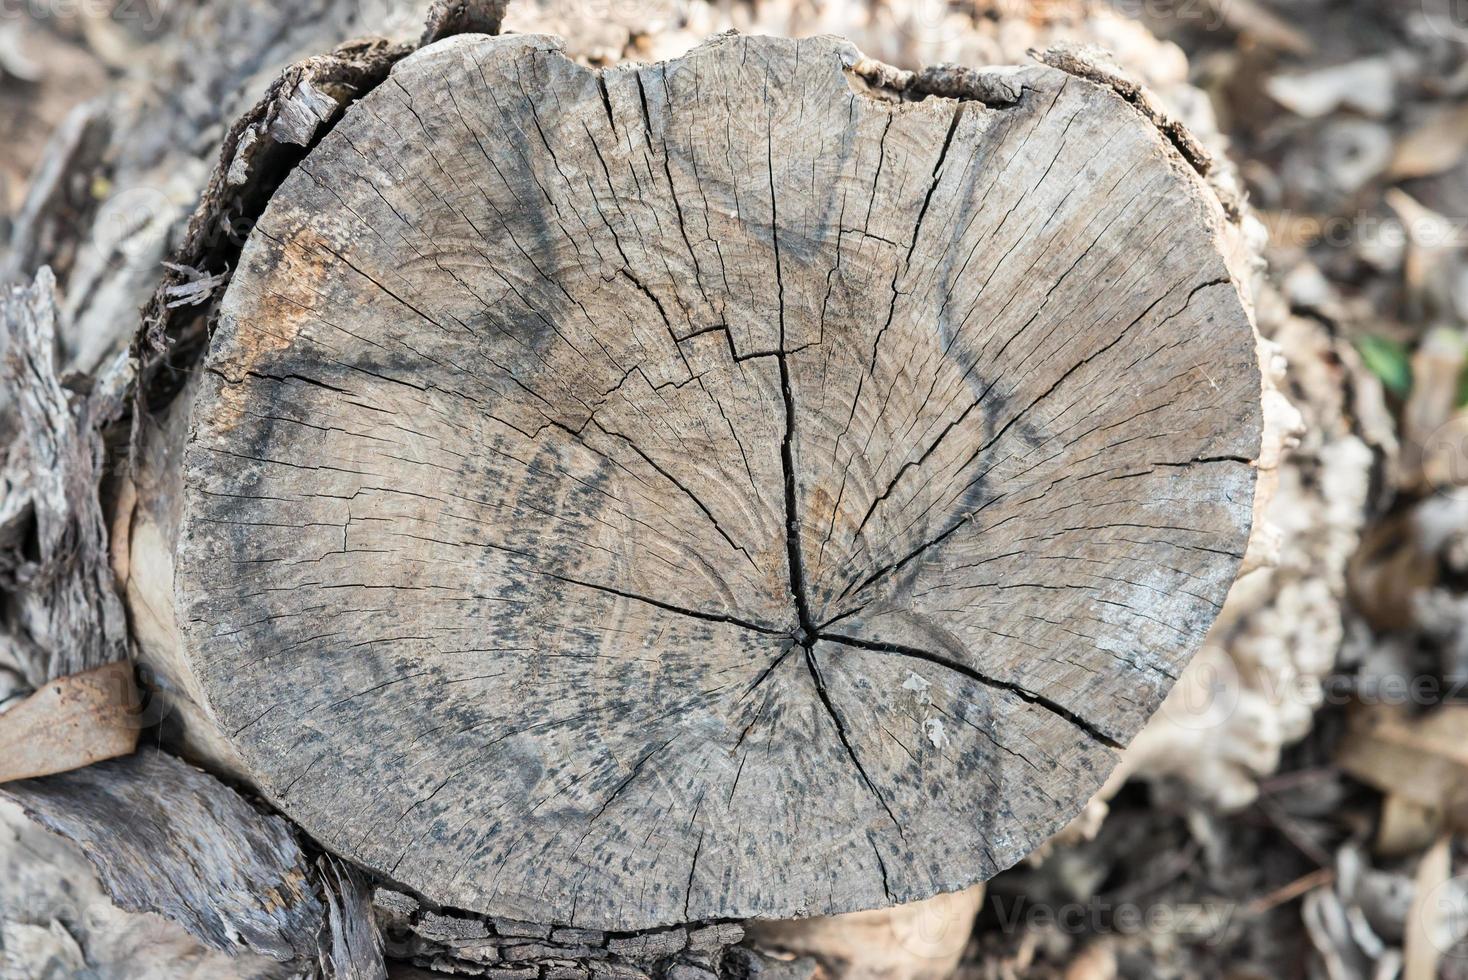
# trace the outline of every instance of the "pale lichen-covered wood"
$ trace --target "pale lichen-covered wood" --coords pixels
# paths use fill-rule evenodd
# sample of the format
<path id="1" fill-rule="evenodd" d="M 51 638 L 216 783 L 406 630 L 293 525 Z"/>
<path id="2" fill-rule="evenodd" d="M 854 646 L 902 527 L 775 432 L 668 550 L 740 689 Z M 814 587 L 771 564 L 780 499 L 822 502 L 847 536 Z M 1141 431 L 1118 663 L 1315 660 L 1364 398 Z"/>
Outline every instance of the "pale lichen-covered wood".
<path id="1" fill-rule="evenodd" d="M 442 904 L 539 922 L 624 930 L 709 918 L 832 913 L 915 900 L 981 880 L 1016 860 L 1075 815 L 1158 704 L 1215 616 L 1247 540 L 1259 439 L 1259 381 L 1251 326 L 1218 248 L 1219 207 L 1175 143 L 1111 87 L 1043 66 L 1002 73 L 1013 101 L 903 100 L 852 71 L 861 55 L 843 41 L 722 37 L 672 63 L 591 72 L 563 58 L 548 38 L 464 36 L 420 50 L 352 108 L 279 189 L 245 249 L 222 307 L 192 421 L 175 583 L 185 654 L 228 738 L 264 793 L 326 846 Z"/>

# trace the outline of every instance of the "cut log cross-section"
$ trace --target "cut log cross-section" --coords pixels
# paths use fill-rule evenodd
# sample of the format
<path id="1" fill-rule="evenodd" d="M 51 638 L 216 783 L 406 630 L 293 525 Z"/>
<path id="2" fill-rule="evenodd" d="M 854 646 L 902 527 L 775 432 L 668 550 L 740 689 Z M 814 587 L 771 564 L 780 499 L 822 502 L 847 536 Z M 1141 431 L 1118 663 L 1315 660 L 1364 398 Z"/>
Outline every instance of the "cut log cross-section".
<path id="1" fill-rule="evenodd" d="M 422 49 L 347 113 L 280 188 L 252 234 L 225 298 L 192 411 L 175 587 L 186 655 L 223 733 L 265 795 L 327 848 L 439 904 L 538 922 L 630 930 L 684 921 L 839 912 L 914 900 L 981 880 L 1019 859 L 1078 812 L 1199 644 L 1232 581 L 1248 535 L 1259 432 L 1259 382 L 1252 328 L 1219 246 L 1222 210 L 1173 140 L 1114 88 L 1043 65 L 985 74 L 980 99 L 897 97 L 846 42 L 721 37 L 670 63 L 593 71 L 570 62 L 549 38 L 464 35 Z"/>

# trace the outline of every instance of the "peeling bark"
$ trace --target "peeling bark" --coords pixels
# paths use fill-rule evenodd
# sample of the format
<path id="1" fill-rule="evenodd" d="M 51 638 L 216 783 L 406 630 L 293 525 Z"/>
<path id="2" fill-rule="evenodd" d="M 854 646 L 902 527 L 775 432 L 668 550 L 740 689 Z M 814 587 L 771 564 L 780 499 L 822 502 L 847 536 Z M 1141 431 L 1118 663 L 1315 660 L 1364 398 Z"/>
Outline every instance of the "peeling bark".
<path id="1" fill-rule="evenodd" d="M 85 392 L 70 392 L 62 385 L 55 360 L 58 312 L 54 276 L 43 268 L 32 286 L 12 288 L 0 303 L 0 324 L 5 336 L 4 386 L 19 427 L 11 434 L 0 474 L 0 640 L 0 664 L 18 672 L 32 689 L 50 680 L 125 659 L 127 630 L 123 608 L 114 591 L 108 559 L 106 527 L 97 494 L 103 463 L 102 427 L 120 412 L 126 365 L 116 363 Z"/>
<path id="2" fill-rule="evenodd" d="M 53 776 L 7 784 L 0 791 L 42 825 L 78 845 L 95 868 L 109 894 L 122 909 L 164 914 L 211 948 L 227 952 L 253 951 L 279 960 L 314 959 L 324 910 L 309 885 L 309 869 L 286 820 L 257 813 L 243 799 L 212 777 L 162 752 L 144 751 L 136 755 Z"/>
<path id="3" fill-rule="evenodd" d="M 412 48 L 374 39 L 343 44 L 330 54 L 308 59 L 285 68 L 260 100 L 233 124 L 223 142 L 219 159 L 182 240 L 145 311 L 133 353 L 140 366 L 136 412 L 139 418 L 164 407 L 180 388 L 179 369 L 187 369 L 203 341 L 210 299 L 225 281 L 254 222 L 276 188 L 319 136 L 331 126 L 348 104 L 380 82 L 392 65 Z M 211 286 L 207 292 L 200 288 L 201 281 Z"/>
<path id="4" fill-rule="evenodd" d="M 427 968 L 490 976 L 508 980 L 583 980 L 593 977 L 649 978 L 678 977 L 688 980 L 717 976 L 742 977 L 771 963 L 755 950 L 736 948 L 746 934 L 739 923 L 693 924 L 633 932 L 564 927 L 458 912 L 427 910 L 407 894 L 379 887 L 372 902 L 393 957 Z"/>
<path id="5" fill-rule="evenodd" d="M 301 976 L 295 967 L 250 952 L 225 953 L 203 946 L 174 921 L 157 914 L 124 911 L 112 902 L 78 847 L 31 820 L 13 803 L 0 799 L 0 976 L 26 978 L 48 976 L 47 969 L 95 980 L 282 980 Z"/>
<path id="6" fill-rule="evenodd" d="M 341 980 L 385 980 L 387 975 L 383 952 L 383 943 L 371 905 L 371 887 L 359 872 L 329 857 L 323 857 L 317 865 L 324 888 L 326 903 L 325 938 L 321 945 L 321 964 L 324 975 Z"/>

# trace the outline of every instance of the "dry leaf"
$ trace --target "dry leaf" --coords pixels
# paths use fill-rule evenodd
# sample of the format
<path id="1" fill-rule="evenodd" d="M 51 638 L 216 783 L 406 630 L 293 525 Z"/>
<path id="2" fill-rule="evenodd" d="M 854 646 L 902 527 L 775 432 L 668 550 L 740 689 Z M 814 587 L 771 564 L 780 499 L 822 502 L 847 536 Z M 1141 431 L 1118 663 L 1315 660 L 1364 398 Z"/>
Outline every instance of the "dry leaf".
<path id="1" fill-rule="evenodd" d="M 1399 460 L 1401 471 L 1398 478 L 1403 487 L 1424 492 L 1451 480 L 1461 454 L 1461 447 L 1455 440 L 1445 440 L 1439 437 L 1456 412 L 1460 381 L 1468 354 L 1462 333 L 1445 328 L 1432 331 L 1413 354 L 1411 361 L 1411 388 L 1402 415 L 1401 426 L 1402 450 Z"/>
<path id="2" fill-rule="evenodd" d="M 1309 37 L 1296 29 L 1255 0 L 1215 0 L 1213 5 L 1225 22 L 1236 31 L 1252 38 L 1268 47 L 1298 55 L 1310 54 L 1314 47 Z"/>
<path id="3" fill-rule="evenodd" d="M 1413 902 L 1408 917 L 1404 948 L 1405 958 L 1403 980 L 1434 980 L 1442 953 L 1443 932 L 1441 920 L 1447 910 L 1437 894 L 1451 875 L 1450 839 L 1444 836 L 1423 857 L 1419 863 L 1415 880 Z"/>
<path id="4" fill-rule="evenodd" d="M 1118 975 L 1118 964 L 1116 955 L 1110 944 L 1103 940 L 1089 944 L 1066 968 L 1063 980 L 1114 980 Z"/>
<path id="5" fill-rule="evenodd" d="M 1395 708 L 1381 707 L 1365 710 L 1354 719 L 1352 728 L 1342 740 L 1336 760 L 1342 771 L 1389 794 L 1399 794 L 1422 805 L 1441 809 L 1451 826 L 1468 827 L 1468 705 L 1444 705 L 1418 719 L 1403 718 Z"/>
<path id="6" fill-rule="evenodd" d="M 1416 178 L 1440 174 L 1457 166 L 1468 152 L 1468 104 L 1435 109 L 1418 126 L 1400 138 L 1394 158 L 1387 175 L 1394 179 Z"/>
<path id="7" fill-rule="evenodd" d="M 1448 314 L 1453 308 L 1452 291 L 1458 253 L 1462 244 L 1463 234 L 1458 222 L 1450 219 L 1426 207 L 1398 188 L 1389 188 L 1382 197 L 1399 219 L 1406 234 L 1407 248 L 1403 272 L 1408 301 L 1419 318 L 1428 320 Z"/>
<path id="8" fill-rule="evenodd" d="M 1274 76 L 1265 83 L 1265 90 L 1275 101 L 1298 116 L 1314 119 L 1323 117 L 1343 107 L 1353 109 L 1365 115 L 1379 118 L 1388 115 L 1395 104 L 1395 79 L 1390 61 L 1383 57 L 1370 57 L 1300 74 Z"/>
<path id="9" fill-rule="evenodd" d="M 1439 808 L 1419 802 L 1398 794 L 1388 794 L 1383 801 L 1374 850 L 1377 854 L 1386 858 L 1398 858 L 1422 852 L 1442 833 L 1443 813 Z"/>
<path id="10" fill-rule="evenodd" d="M 134 752 L 139 735 L 139 724 L 135 710 L 137 702 L 131 663 L 123 661 L 54 680 L 0 716 L 0 783 L 63 772 Z"/>
<path id="11" fill-rule="evenodd" d="M 1437 565 L 1425 557 L 1418 526 L 1411 512 L 1391 516 L 1370 527 L 1362 538 L 1360 546 L 1350 559 L 1347 570 L 1347 581 L 1352 601 L 1373 628 L 1380 630 L 1409 629 L 1415 627 L 1417 618 L 1414 596 L 1436 584 L 1438 577 Z"/>
<path id="12" fill-rule="evenodd" d="M 985 890 L 983 883 L 963 890 L 892 908 L 786 921 L 751 920 L 747 923 L 749 942 L 756 947 L 790 954 L 815 956 L 847 980 L 941 980 L 951 975 L 966 945 Z"/>

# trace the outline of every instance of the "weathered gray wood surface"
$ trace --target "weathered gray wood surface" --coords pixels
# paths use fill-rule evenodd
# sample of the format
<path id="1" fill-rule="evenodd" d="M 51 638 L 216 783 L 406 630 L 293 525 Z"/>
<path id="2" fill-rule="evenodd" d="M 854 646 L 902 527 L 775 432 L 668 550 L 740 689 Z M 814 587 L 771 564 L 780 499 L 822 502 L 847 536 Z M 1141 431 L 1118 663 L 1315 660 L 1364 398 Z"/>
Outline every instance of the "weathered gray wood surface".
<path id="1" fill-rule="evenodd" d="M 440 903 L 541 922 L 623 929 L 718 917 L 785 916 L 886 905 L 964 886 L 1012 863 L 1075 815 L 1162 697 L 1214 618 L 1247 539 L 1259 429 L 1259 386 L 1251 327 L 1217 249 L 1219 209 L 1178 147 L 1112 88 L 1044 66 L 985 77 L 1012 100 L 901 99 L 852 72 L 860 55 L 842 42 L 723 37 L 671 64 L 590 72 L 561 57 L 547 38 L 459 36 L 416 53 L 346 115 L 277 192 L 240 259 L 208 357 L 188 451 L 176 589 L 186 653 L 228 737 L 271 800 L 328 847 Z"/>
<path id="2" fill-rule="evenodd" d="M 0 350 L 5 351 L 0 404 L 10 407 L 0 422 L 0 614 L 0 669 L 18 672 L 29 687 L 126 658 L 126 618 L 111 581 L 105 522 L 96 489 L 103 466 L 102 427 L 120 412 L 126 374 L 119 362 L 92 382 L 92 392 L 70 392 L 62 383 L 56 360 L 58 307 L 53 274 L 42 268 L 30 284 L 8 288 L 0 301 Z"/>
<path id="3" fill-rule="evenodd" d="M 320 859 L 317 865 L 326 901 L 326 928 L 320 953 L 323 976 L 342 980 L 387 980 L 382 940 L 371 905 L 371 889 L 360 873 L 328 856 Z"/>
<path id="4" fill-rule="evenodd" d="M 108 980 L 299 980 L 301 970 L 261 955 L 233 950 L 228 954 L 203 946 L 176 923 L 160 915 L 126 912 L 115 905 L 76 846 L 26 817 L 17 805 L 0 798 L 0 976 L 21 978 L 66 977 Z"/>
<path id="5" fill-rule="evenodd" d="M 221 782 L 165 753 L 146 749 L 135 755 L 52 776 L 6 784 L 0 794 L 21 806 L 32 819 L 80 847 L 118 907 L 131 911 L 156 912 L 173 920 L 209 947 L 230 953 L 255 952 L 278 960 L 315 959 L 324 910 L 308 879 L 309 868 L 287 821 L 259 813 Z"/>

